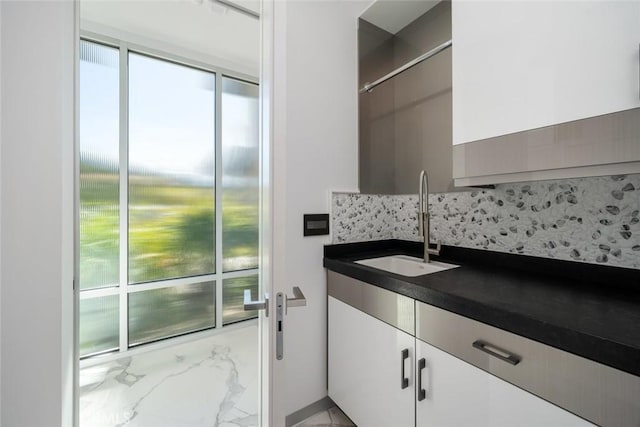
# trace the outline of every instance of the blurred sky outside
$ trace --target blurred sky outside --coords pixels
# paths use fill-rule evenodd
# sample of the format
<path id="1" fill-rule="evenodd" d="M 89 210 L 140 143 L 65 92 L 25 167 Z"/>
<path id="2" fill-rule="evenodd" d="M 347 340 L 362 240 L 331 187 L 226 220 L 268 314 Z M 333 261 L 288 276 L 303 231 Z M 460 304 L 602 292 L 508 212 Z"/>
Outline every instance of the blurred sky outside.
<path id="1" fill-rule="evenodd" d="M 181 64 L 170 67 L 158 67 L 157 60 L 133 53 L 130 57 L 132 73 L 130 77 L 131 82 L 141 86 L 139 91 L 147 93 L 168 81 L 177 82 L 170 86 L 164 85 L 162 93 L 155 93 L 155 97 L 138 97 L 130 99 L 130 110 L 136 110 L 136 116 L 129 119 L 130 141 L 136 141 L 129 148 L 130 170 L 162 170 L 171 175 L 211 182 L 215 177 L 207 176 L 214 158 L 215 146 L 215 129 L 205 124 L 212 123 L 215 104 L 207 108 L 201 108 L 205 99 L 213 99 L 215 80 L 212 73 L 193 69 L 194 73 L 184 73 Z M 82 119 L 80 129 L 81 151 L 103 153 L 109 161 L 118 162 L 118 149 L 119 133 L 117 117 L 109 112 L 117 111 L 119 106 L 119 94 L 112 91 L 118 85 L 118 73 L 104 73 L 103 66 L 118 67 L 116 62 L 99 64 L 81 60 L 81 74 L 85 82 L 104 81 L 101 85 L 91 84 L 81 85 L 81 105 Z M 255 113 L 246 109 L 257 110 L 245 97 L 224 92 L 225 115 L 247 118 L 243 126 L 222 126 L 223 157 L 238 146 L 255 146 L 257 131 L 251 122 Z M 203 153 L 201 149 L 202 141 L 211 141 L 209 153 Z M 244 184 L 230 176 L 225 181 L 225 185 Z M 171 108 L 171 115 L 166 115 L 167 103 L 175 104 L 177 108 Z M 162 113 L 166 121 L 159 123 L 157 118 Z"/>

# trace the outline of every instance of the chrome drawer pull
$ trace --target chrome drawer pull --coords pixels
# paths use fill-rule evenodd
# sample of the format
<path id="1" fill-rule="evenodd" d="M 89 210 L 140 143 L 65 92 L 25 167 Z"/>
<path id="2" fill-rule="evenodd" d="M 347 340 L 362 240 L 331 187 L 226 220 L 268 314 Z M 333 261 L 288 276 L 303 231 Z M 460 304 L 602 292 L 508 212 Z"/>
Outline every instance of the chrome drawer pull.
<path id="1" fill-rule="evenodd" d="M 505 350 L 495 346 L 485 341 L 481 340 L 476 340 L 472 345 L 473 347 L 482 351 L 486 353 L 510 364 L 515 366 L 521 361 L 521 357 L 514 354 Z"/>

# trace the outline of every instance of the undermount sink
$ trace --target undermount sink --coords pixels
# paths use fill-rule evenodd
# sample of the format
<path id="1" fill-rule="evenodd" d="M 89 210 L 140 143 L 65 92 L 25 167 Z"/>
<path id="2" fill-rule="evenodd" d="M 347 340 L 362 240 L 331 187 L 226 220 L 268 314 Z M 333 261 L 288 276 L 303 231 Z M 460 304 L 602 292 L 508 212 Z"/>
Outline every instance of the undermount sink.
<path id="1" fill-rule="evenodd" d="M 458 267 L 457 265 L 450 264 L 434 261 L 425 264 L 422 259 L 403 255 L 395 255 L 393 256 L 388 256 L 354 261 L 359 264 L 375 268 L 404 276 L 412 277 L 434 273 Z"/>

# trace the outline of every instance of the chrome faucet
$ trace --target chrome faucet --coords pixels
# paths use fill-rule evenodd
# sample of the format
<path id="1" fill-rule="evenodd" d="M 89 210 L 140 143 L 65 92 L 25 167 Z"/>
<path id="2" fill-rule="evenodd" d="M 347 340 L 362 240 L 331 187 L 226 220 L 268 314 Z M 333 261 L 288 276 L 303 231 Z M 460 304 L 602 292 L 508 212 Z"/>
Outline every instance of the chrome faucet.
<path id="1" fill-rule="evenodd" d="M 419 234 L 424 238 L 424 263 L 430 263 L 429 255 L 439 255 L 441 246 L 439 240 L 436 244 L 436 249 L 429 249 L 430 235 L 430 229 L 429 222 L 430 218 L 428 196 L 428 178 L 427 174 L 424 170 L 420 172 L 419 195 L 419 212 L 418 216 Z"/>

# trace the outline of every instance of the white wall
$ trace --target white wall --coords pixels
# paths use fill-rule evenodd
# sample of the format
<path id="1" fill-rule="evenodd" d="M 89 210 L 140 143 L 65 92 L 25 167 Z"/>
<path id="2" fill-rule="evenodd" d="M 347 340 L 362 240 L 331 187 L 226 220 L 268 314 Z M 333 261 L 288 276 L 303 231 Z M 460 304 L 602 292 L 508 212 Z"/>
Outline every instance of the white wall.
<path id="1" fill-rule="evenodd" d="M 74 117 L 73 113 L 74 73 L 74 6 L 72 1 L 1 1 L 1 7 L 1 139 L 1 226 L 2 232 L 1 257 L 1 389 L 2 427 L 69 426 L 72 383 L 70 377 L 71 361 L 72 301 L 73 147 Z"/>
<path id="2" fill-rule="evenodd" d="M 2 425 L 6 427 L 70 425 L 67 419 L 71 387 L 68 375 L 70 359 L 68 334 L 71 330 L 72 186 L 74 12 L 72 2 L 18 2 L 2 1 L 1 6 L 1 70 L 2 118 L 0 163 L 1 181 L 1 318 Z M 329 239 L 321 237 L 302 237 L 302 214 L 329 211 L 328 191 L 332 189 L 354 189 L 357 185 L 357 90 L 356 19 L 365 4 L 347 1 L 319 1 L 315 2 L 289 2 L 286 7 L 286 34 L 284 59 L 286 68 L 285 109 L 286 140 L 285 153 L 286 194 L 284 212 L 288 226 L 284 236 L 287 260 L 286 279 L 289 286 L 300 285 L 309 299 L 308 308 L 290 310 L 286 340 L 287 412 L 293 412 L 324 397 L 326 393 L 326 283 L 322 260 L 323 246 Z"/>
<path id="3" fill-rule="evenodd" d="M 286 319 L 285 350 L 287 381 L 287 413 L 292 413 L 326 396 L 326 274 L 322 266 L 323 247 L 330 239 L 323 237 L 302 237 L 303 213 L 328 213 L 330 208 L 328 192 L 333 189 L 357 189 L 357 157 L 358 153 L 357 132 L 357 18 L 368 2 L 343 1 L 289 1 L 286 5 L 286 49 L 285 110 L 274 110 L 274 117 L 285 113 L 286 145 L 285 154 L 286 198 L 286 287 L 300 286 L 308 300 L 308 307 L 291 309 Z M 278 87 L 276 79 L 275 92 L 282 94 L 284 88 Z M 280 58 L 283 52 L 276 52 L 276 58 Z M 283 22 L 276 17 L 276 24 Z M 281 164 L 275 159 L 276 168 Z"/>
<path id="4" fill-rule="evenodd" d="M 2 342 L 1 337 L 2 325 L 1 321 L 2 303 L 2 246 L 0 243 L 0 426 L 2 423 L 2 386 L 1 388 L 2 380 Z M 2 33 L 1 29 L 2 21 L 2 5 L 0 2 L 0 99 L 2 99 L 2 56 L 1 52 L 2 40 Z M 2 177 L 2 102 L 0 101 L 0 178 Z M 2 242 L 2 235 L 1 231 L 2 227 L 1 215 L 2 209 L 2 196 L 1 183 L 0 185 L 0 242 Z"/>

